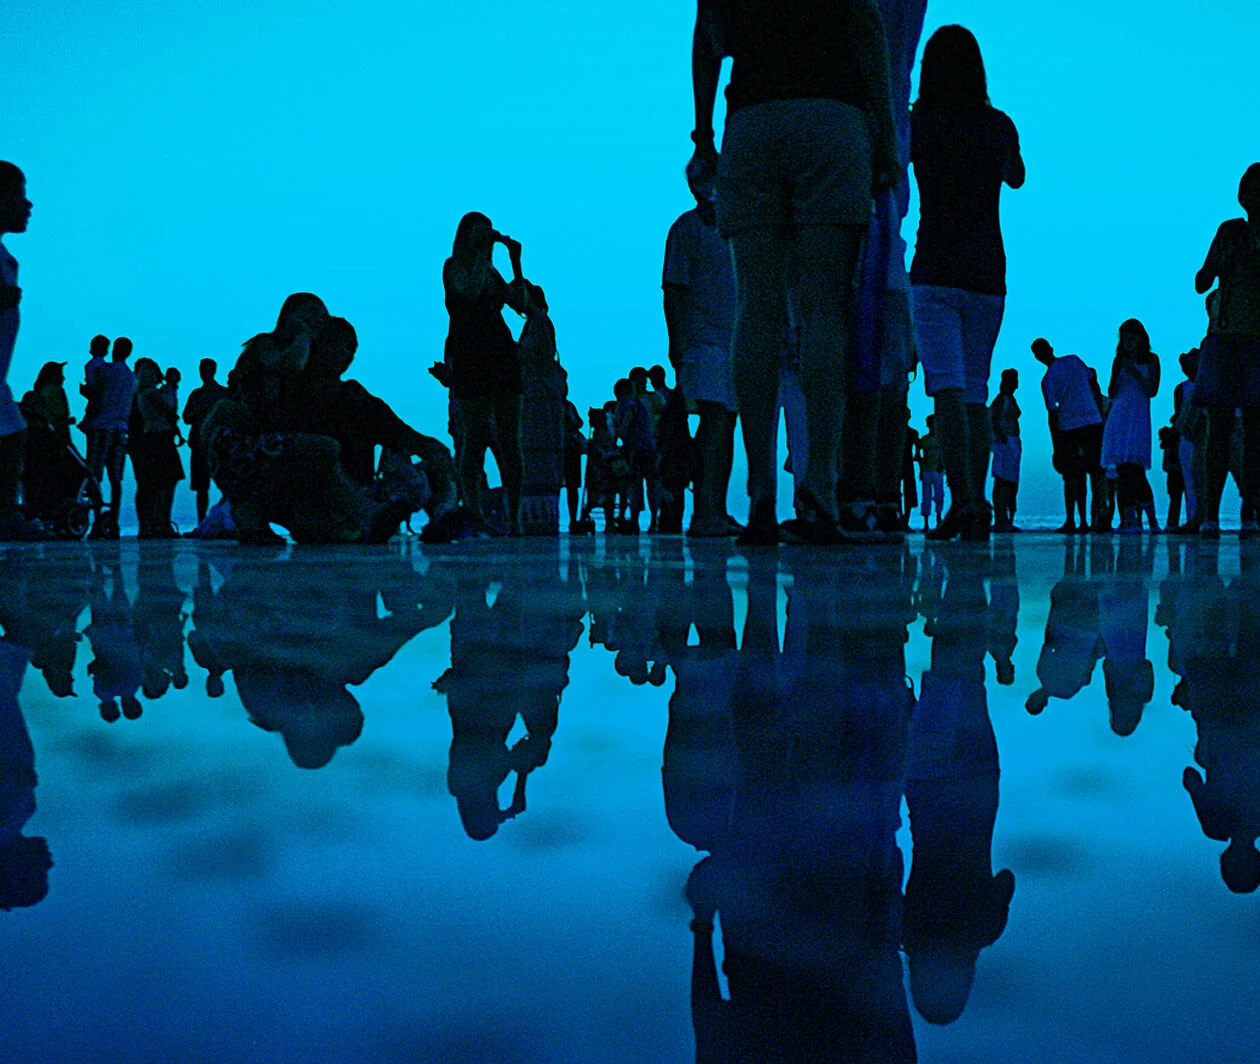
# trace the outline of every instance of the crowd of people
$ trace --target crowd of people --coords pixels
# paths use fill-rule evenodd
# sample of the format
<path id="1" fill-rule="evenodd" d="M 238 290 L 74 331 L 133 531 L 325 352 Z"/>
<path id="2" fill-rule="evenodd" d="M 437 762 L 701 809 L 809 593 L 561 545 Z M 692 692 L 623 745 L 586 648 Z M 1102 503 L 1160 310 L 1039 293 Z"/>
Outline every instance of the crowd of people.
<path id="1" fill-rule="evenodd" d="M 429 370 L 449 391 L 450 450 L 402 422 L 386 404 L 344 376 L 358 346 L 353 328 L 308 292 L 286 299 L 275 328 L 248 341 L 223 386 L 211 367 L 183 411 L 201 534 L 267 541 L 278 524 L 299 541 L 356 542 L 384 539 L 421 508 L 430 540 L 559 532 L 562 495 L 572 532 L 590 531 L 601 508 L 606 532 L 651 532 L 682 532 L 686 491 L 692 490 L 691 537 L 737 536 L 744 545 L 896 538 L 908 530 L 912 499 L 921 495 L 926 534 L 935 539 L 986 539 L 991 531 L 1013 531 L 1021 460 L 1017 370 L 1008 369 L 990 405 L 990 368 L 1006 302 L 1006 258 L 998 209 L 1003 186 L 1019 190 L 1027 177 L 1015 122 L 991 103 L 983 58 L 974 34 L 957 24 L 939 28 L 924 46 L 917 97 L 911 104 L 911 76 L 927 0 L 850 0 L 845 4 L 770 5 L 752 0 L 699 0 L 693 40 L 694 152 L 685 172 L 695 204 L 669 229 L 662 280 L 672 388 L 664 366 L 634 369 L 584 422 L 569 393 L 544 290 L 523 275 L 521 245 L 476 211 L 461 218 L 442 276 L 450 324 L 442 360 Z M 20 408 L 6 383 L 0 393 L 0 537 L 39 538 L 58 522 L 77 532 L 65 509 L 96 489 L 94 534 L 117 536 L 123 466 L 131 458 L 141 536 L 170 536 L 173 489 L 182 478 L 178 372 L 143 357 L 129 368 L 130 340 L 94 338 L 84 378 L 86 459 L 72 445 L 61 363 L 47 363 Z M 1260 163 L 1244 174 L 1238 196 L 1246 215 L 1222 223 L 1194 284 L 1208 299 L 1208 336 L 1184 357 L 1174 422 L 1159 434 L 1178 530 L 1219 536 L 1221 492 L 1232 467 L 1241 486 L 1243 534 L 1260 534 Z M 1150 405 L 1160 388 L 1160 363 L 1144 325 L 1135 318 L 1123 323 L 1106 394 L 1078 356 L 1058 357 L 1044 338 L 1034 343 L 1067 512 L 1061 532 L 1110 530 L 1117 508 L 1123 533 L 1158 526 L 1148 477 L 1152 456 Z M 17 263 L 0 244 L 0 381 L 7 377 L 18 327 Z M 21 170 L 5 162 L 0 165 L 0 234 L 25 232 L 31 211 Z M 748 462 L 749 515 L 745 527 L 726 512 L 737 425 Z M 908 389 L 918 367 L 933 408 L 931 430 L 915 444 L 908 429 Z M 794 516 L 778 521 L 779 418 L 786 420 Z M 909 272 L 900 230 L 909 207 L 911 167 L 919 190 L 919 231 Z M 731 61 L 721 153 L 712 120 L 723 62 Z M 490 490 L 485 454 L 493 454 L 503 487 Z M 508 253 L 511 281 L 494 268 L 495 247 Z M 507 326 L 505 309 L 525 319 L 518 340 Z M 222 505 L 208 506 L 211 481 L 223 491 Z"/>

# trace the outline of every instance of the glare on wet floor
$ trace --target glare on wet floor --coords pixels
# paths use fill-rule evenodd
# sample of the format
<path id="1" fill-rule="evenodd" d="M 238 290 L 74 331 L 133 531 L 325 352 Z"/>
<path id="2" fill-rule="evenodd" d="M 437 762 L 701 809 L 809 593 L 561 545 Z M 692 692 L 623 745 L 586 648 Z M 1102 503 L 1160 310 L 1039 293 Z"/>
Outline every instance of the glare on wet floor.
<path id="1" fill-rule="evenodd" d="M 589 1061 L 1252 1061 L 1260 1023 L 1253 1009 L 1260 917 L 1260 545 L 1026 536 L 982 545 L 738 551 L 725 543 L 619 539 L 270 551 L 190 543 L 37 545 L 0 551 L 0 903 L 0 943 L 6 974 L 0 1059 L 17 1062 L 256 1061 L 512 1062 Z"/>

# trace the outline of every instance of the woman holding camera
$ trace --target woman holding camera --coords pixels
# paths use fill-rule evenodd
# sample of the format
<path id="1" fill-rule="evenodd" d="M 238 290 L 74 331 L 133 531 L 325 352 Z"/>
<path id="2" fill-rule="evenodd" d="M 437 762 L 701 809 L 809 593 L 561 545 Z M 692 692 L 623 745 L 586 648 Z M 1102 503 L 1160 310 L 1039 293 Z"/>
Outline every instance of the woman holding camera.
<path id="1" fill-rule="evenodd" d="M 526 285 L 521 269 L 521 244 L 496 231 L 486 215 L 471 211 L 459 221 L 451 255 L 443 266 L 443 283 L 450 324 L 444 353 L 451 395 L 458 408 L 461 436 L 457 465 L 465 505 L 478 520 L 484 520 L 482 501 L 483 470 L 486 448 L 492 449 L 498 462 L 506 498 L 508 534 L 518 534 L 523 466 L 521 443 L 522 371 L 516 343 L 501 313 L 505 305 L 523 314 L 527 306 Z M 513 280 L 507 283 L 492 264 L 494 244 L 501 244 L 508 250 L 513 272 Z"/>

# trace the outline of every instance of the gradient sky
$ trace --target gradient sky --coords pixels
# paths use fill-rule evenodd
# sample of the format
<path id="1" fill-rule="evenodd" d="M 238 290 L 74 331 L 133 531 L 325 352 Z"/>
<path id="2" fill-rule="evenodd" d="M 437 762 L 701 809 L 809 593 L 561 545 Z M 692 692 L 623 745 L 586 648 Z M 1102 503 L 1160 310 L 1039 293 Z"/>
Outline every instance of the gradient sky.
<path id="1" fill-rule="evenodd" d="M 197 359 L 209 355 L 229 367 L 242 340 L 270 326 L 286 292 L 311 289 L 356 325 L 362 342 L 354 374 L 424 432 L 444 433 L 447 395 L 426 373 L 446 334 L 440 274 L 459 215 L 476 208 L 523 242 L 526 273 L 547 288 L 574 400 L 582 408 L 603 401 L 630 365 L 666 361 L 659 272 L 667 227 L 690 203 L 681 170 L 690 153 L 689 2 L 644 0 L 632 7 L 561 0 L 533 4 L 230 0 L 209 4 L 175 0 L 7 0 L 0 63 L 6 79 L 0 153 L 26 169 L 35 210 L 29 234 L 7 241 L 22 265 L 24 323 L 10 382 L 20 396 L 45 359 L 69 360 L 77 373 L 92 334 L 131 335 L 137 351 L 195 377 Z M 1153 409 L 1156 424 L 1169 417 L 1176 355 L 1200 340 L 1206 316 L 1191 283 L 1218 223 L 1237 214 L 1237 179 L 1260 154 L 1259 71 L 1260 7 L 1252 0 L 1219 0 L 1196 6 L 1148 0 L 1060 0 L 1046 5 L 930 0 L 927 31 L 958 21 L 975 31 L 986 57 L 992 98 L 1019 126 L 1030 178 L 1023 190 L 1003 196 L 1011 296 L 993 367 L 1024 370 L 1024 514 L 1058 515 L 1062 508 L 1028 342 L 1046 334 L 1062 353 L 1077 351 L 1106 379 L 1119 322 L 1141 317 L 1163 357 L 1167 382 Z M 918 381 L 911 386 L 917 423 L 928 408 Z M 742 471 L 731 499 L 742 510 Z"/>

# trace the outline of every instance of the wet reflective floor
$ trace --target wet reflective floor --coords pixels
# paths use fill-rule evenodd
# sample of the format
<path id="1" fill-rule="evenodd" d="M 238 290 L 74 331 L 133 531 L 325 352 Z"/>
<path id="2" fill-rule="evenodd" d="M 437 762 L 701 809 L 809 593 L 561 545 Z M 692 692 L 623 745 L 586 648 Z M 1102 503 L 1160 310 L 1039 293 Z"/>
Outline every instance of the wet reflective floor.
<path id="1" fill-rule="evenodd" d="M 446 1064 L 561 1062 L 1248 1062 L 1260 1055 L 1260 855 L 1260 544 L 1019 536 L 990 544 L 738 552 L 724 544 L 617 539 L 271 551 L 179 542 L 0 547 L 0 1010 L 0 1060 L 15 1064 L 374 1061 Z"/>

